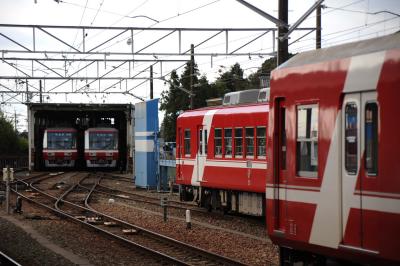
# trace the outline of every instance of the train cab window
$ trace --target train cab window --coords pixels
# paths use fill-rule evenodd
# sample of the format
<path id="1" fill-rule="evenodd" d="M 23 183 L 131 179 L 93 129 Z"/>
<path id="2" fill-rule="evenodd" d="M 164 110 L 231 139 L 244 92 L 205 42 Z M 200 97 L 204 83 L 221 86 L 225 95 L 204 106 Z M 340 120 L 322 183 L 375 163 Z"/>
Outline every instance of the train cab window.
<path id="1" fill-rule="evenodd" d="M 257 158 L 264 159 L 266 158 L 266 127 L 257 127 L 257 138 L 256 136 L 257 142 Z"/>
<path id="2" fill-rule="evenodd" d="M 222 129 L 220 128 L 215 128 L 214 131 L 214 153 L 216 157 L 222 157 Z"/>
<path id="3" fill-rule="evenodd" d="M 246 158 L 253 158 L 254 156 L 254 128 L 246 128 L 245 131 L 246 149 Z"/>
<path id="4" fill-rule="evenodd" d="M 75 149 L 76 147 L 76 140 L 75 142 L 76 137 L 75 133 L 71 132 L 48 132 L 47 135 L 47 148 L 55 150 L 60 149 Z"/>
<path id="5" fill-rule="evenodd" d="M 305 105 L 297 107 L 297 137 L 296 158 L 296 162 L 297 172 L 298 176 L 305 177 L 317 177 L 318 171 L 318 105 Z"/>
<path id="6" fill-rule="evenodd" d="M 378 108 L 377 103 L 373 102 L 371 103 L 367 103 L 365 109 L 365 126 L 364 124 L 365 130 L 365 168 L 369 176 L 373 176 L 378 174 Z"/>
<path id="7" fill-rule="evenodd" d="M 224 144 L 225 148 L 224 152 L 224 156 L 230 158 L 232 157 L 232 128 L 225 128 L 224 131 Z"/>
<path id="8" fill-rule="evenodd" d="M 345 109 L 345 167 L 346 171 L 350 174 L 356 174 L 358 167 L 358 109 L 356 103 L 351 102 L 346 104 Z"/>
<path id="9" fill-rule="evenodd" d="M 241 128 L 235 128 L 234 145 L 235 158 L 242 158 L 243 156 L 243 129 Z"/>
<path id="10" fill-rule="evenodd" d="M 185 156 L 190 156 L 191 152 L 190 141 L 190 129 L 185 129 L 184 132 L 184 152 Z"/>

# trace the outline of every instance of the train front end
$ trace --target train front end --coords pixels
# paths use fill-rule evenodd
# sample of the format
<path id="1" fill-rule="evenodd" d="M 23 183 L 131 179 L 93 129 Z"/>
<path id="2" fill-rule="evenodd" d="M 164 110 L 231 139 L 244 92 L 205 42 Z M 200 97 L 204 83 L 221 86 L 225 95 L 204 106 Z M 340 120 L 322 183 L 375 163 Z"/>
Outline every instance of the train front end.
<path id="1" fill-rule="evenodd" d="M 112 168 L 117 166 L 117 162 L 119 158 L 118 141 L 118 130 L 114 128 L 90 128 L 85 131 L 85 150 L 84 155 L 87 167 Z"/>
<path id="2" fill-rule="evenodd" d="M 50 129 L 46 129 L 44 133 L 43 142 L 43 156 L 45 167 L 74 167 L 77 157 L 76 130 L 72 128 L 54 128 Z"/>

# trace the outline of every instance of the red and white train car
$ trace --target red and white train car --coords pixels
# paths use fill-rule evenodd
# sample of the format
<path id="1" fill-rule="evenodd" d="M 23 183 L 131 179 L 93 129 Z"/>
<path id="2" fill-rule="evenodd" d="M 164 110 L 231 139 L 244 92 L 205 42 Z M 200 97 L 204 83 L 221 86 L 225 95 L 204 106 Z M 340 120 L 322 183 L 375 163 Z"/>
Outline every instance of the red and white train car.
<path id="1" fill-rule="evenodd" d="M 266 165 L 266 128 L 268 116 L 268 105 L 266 102 L 232 106 L 209 107 L 185 112 L 178 117 L 177 122 L 176 183 L 181 185 L 181 200 L 195 200 L 203 207 L 260 216 L 265 214 L 265 200 Z"/>
<path id="2" fill-rule="evenodd" d="M 268 232 L 272 240 L 281 247 L 281 264 L 288 265 L 297 261 L 318 260 L 322 262 L 329 258 L 336 258 L 370 264 L 400 264 L 400 165 L 397 153 L 400 149 L 400 32 L 392 35 L 299 54 L 272 72 L 267 148 L 267 184 L 266 191 Z"/>
<path id="3" fill-rule="evenodd" d="M 88 128 L 85 132 L 85 147 L 84 154 L 87 167 L 101 167 L 112 168 L 117 166 L 117 162 L 119 158 L 118 141 L 118 130 L 114 128 Z"/>
<path id="4" fill-rule="evenodd" d="M 77 158 L 76 129 L 72 128 L 49 128 L 44 131 L 43 140 L 43 159 L 45 163 L 45 167 L 74 167 Z"/>

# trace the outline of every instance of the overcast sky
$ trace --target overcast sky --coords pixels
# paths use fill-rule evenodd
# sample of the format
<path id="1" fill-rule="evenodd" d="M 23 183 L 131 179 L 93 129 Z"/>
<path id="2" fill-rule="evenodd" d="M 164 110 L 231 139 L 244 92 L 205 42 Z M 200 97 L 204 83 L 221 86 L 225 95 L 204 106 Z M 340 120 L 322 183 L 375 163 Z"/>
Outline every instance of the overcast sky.
<path id="1" fill-rule="evenodd" d="M 274 24 L 234 0 L 91 0 L 67 0 L 58 2 L 50 0 L 0 0 L 0 24 L 40 24 L 44 25 L 150 27 L 211 28 L 261 28 L 274 27 Z M 400 29 L 400 0 L 327 0 L 322 4 L 327 7 L 322 10 L 322 47 L 390 34 Z M 255 71 L 266 58 L 245 56 L 239 57 L 215 57 L 211 63 L 211 57 L 195 57 L 201 74 L 206 75 L 211 82 L 218 76 L 218 70 L 225 67 L 227 69 L 236 62 L 241 64 L 246 76 Z M 117 97 L 96 95 L 62 96 L 49 95 L 48 102 L 98 102 L 121 103 L 121 96 Z M 311 0 L 290 0 L 289 5 L 289 24 L 293 24 L 315 1 Z M 273 45 L 271 33 L 266 35 L 242 50 L 263 53 L 271 53 Z M 290 45 L 289 50 L 294 53 L 315 49 L 315 33 L 312 33 L 301 40 Z M 221 36 L 196 48 L 196 52 L 222 52 L 225 48 L 225 37 Z M 277 18 L 278 0 L 247 0 L 252 4 Z M 196 44 L 209 37 L 211 33 L 182 34 L 182 50 L 190 49 L 190 43 Z M 0 31 L 29 46 L 31 32 L 1 27 Z M 20 130 L 26 127 L 26 108 L 22 105 L 4 105 L 0 107 L 10 115 L 15 110 L 21 115 L 18 120 Z M 229 36 L 229 47 L 233 49 L 253 39 L 257 34 L 249 32 Z M 81 44 L 80 33 L 73 31 L 52 32 L 77 47 Z M 153 47 L 153 51 L 162 51 L 167 47 L 176 45 L 177 37 L 172 35 Z M 155 67 L 155 76 L 167 73 L 183 63 L 174 63 Z M 137 95 L 144 98 L 149 98 L 149 83 L 147 82 L 131 91 Z M 156 36 L 151 34 L 141 33 L 136 36 L 138 45 L 152 42 Z M 88 37 L 94 43 L 105 39 L 108 34 L 98 31 L 89 33 Z M 160 81 L 156 81 L 154 85 L 156 98 L 169 86 Z M 315 12 L 299 26 L 302 27 L 315 27 Z M 1 75 L 16 74 L 5 63 L 0 63 Z M 114 45 L 115 50 L 129 49 L 125 41 L 116 39 Z M 0 36 L 0 50 L 8 49 L 12 47 L 9 41 Z M 0 80 L 1 84 L 12 88 L 16 86 L 14 81 Z M 50 47 L 54 44 L 43 37 L 42 43 L 43 47 Z M 134 71 L 139 71 L 149 65 L 137 63 Z M 289 42 L 296 40 L 302 33 L 294 32 Z M 134 103 L 136 99 L 125 96 L 122 101 Z M 380 11 L 390 11 L 399 15 L 395 15 L 384 12 L 373 14 Z M 152 19 L 142 17 L 130 18 L 136 16 L 147 16 Z M 48 82 L 45 87 L 50 87 L 52 82 Z M 5 100 L 9 97 L 4 96 L 1 101 Z M 130 88 L 136 83 L 129 83 Z M 120 71 L 128 71 L 126 67 Z M 20 65 L 21 68 L 30 66 Z"/>

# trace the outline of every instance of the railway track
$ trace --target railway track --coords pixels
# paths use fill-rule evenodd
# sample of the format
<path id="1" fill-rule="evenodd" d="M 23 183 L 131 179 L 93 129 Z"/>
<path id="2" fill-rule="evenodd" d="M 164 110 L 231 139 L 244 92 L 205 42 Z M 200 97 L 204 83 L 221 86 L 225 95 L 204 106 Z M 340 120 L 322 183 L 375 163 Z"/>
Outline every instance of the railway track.
<path id="1" fill-rule="evenodd" d="M 20 264 L 2 252 L 0 250 L 0 265 L 13 266 L 21 266 L 21 264 Z"/>
<path id="2" fill-rule="evenodd" d="M 172 199 L 168 199 L 168 208 L 180 210 L 184 212 L 187 210 L 202 216 L 213 217 L 217 219 L 224 217 L 224 219 L 234 219 L 238 217 L 242 217 L 249 221 L 251 221 L 256 224 L 263 223 L 265 222 L 259 217 L 255 217 L 243 214 L 233 213 L 225 213 L 221 211 L 211 212 L 206 209 L 201 207 L 197 207 L 197 204 L 190 202 L 184 202 Z M 98 184 L 96 188 L 95 192 L 106 195 L 126 201 L 139 202 L 159 207 L 160 205 L 161 198 L 144 195 L 143 193 L 140 193 L 112 188 L 102 184 Z M 111 176 L 106 173 L 105 178 L 120 182 L 120 176 Z M 132 180 L 129 182 L 132 183 Z"/>
<path id="3" fill-rule="evenodd" d="M 112 188 L 99 184 L 98 184 L 94 192 L 99 193 L 126 200 L 132 201 L 141 202 L 156 206 L 160 206 L 160 198 L 157 198 L 137 193 L 124 191 L 118 189 Z M 188 209 L 194 212 L 202 213 L 205 214 L 210 212 L 202 208 L 198 208 L 193 205 L 195 204 L 190 204 L 183 202 L 168 199 L 168 208 L 180 209 L 184 211 Z"/>
<path id="4" fill-rule="evenodd" d="M 91 184 L 91 188 L 89 189 L 81 184 L 86 179 L 94 177 L 92 176 L 88 177 L 83 175 L 77 183 L 69 187 L 61 196 L 57 197 L 46 192 L 36 187 L 38 181 L 29 183 L 29 187 L 37 193 L 36 198 L 31 198 L 18 191 L 18 195 L 31 202 L 39 205 L 55 213 L 59 216 L 69 219 L 84 226 L 118 240 L 130 246 L 144 254 L 169 265 L 243 265 L 241 262 L 212 253 L 202 249 L 191 246 L 187 244 L 168 237 L 164 236 L 97 211 L 90 207 L 89 202 L 92 195 L 101 179 L 101 177 L 95 177 Z"/>

